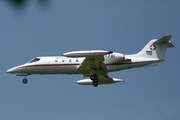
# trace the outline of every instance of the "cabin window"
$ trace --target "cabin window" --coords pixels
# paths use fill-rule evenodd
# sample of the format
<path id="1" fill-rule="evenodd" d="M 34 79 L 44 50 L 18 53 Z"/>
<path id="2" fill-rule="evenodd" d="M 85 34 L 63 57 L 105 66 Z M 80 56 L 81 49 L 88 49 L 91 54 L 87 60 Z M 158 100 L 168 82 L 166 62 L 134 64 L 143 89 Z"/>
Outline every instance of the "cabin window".
<path id="1" fill-rule="evenodd" d="M 76 62 L 78 62 L 78 59 L 76 59 Z"/>
<path id="2" fill-rule="evenodd" d="M 62 59 L 62 62 L 64 62 L 64 59 Z"/>
<path id="3" fill-rule="evenodd" d="M 112 53 L 111 58 L 115 58 L 115 54 L 114 56 Z"/>
<path id="4" fill-rule="evenodd" d="M 71 59 L 69 59 L 69 62 L 71 62 Z"/>

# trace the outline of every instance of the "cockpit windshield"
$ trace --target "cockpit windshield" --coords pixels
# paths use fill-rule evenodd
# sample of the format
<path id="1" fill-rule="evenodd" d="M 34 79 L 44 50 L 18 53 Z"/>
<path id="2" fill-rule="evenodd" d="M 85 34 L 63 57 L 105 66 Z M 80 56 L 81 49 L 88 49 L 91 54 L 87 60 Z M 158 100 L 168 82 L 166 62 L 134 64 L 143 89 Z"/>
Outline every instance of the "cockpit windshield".
<path id="1" fill-rule="evenodd" d="M 29 63 L 36 62 L 40 60 L 40 58 L 35 58 L 30 61 L 29 62 Z"/>

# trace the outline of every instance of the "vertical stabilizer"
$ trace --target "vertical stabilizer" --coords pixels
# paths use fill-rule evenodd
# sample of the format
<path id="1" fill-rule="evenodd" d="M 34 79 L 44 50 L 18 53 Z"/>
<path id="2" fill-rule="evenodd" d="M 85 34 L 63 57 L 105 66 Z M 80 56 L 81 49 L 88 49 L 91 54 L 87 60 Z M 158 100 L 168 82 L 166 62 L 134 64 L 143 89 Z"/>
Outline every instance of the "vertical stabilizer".
<path id="1" fill-rule="evenodd" d="M 165 58 L 167 48 L 171 47 L 175 47 L 170 41 L 170 40 L 172 36 L 173 35 L 168 35 L 166 36 L 161 37 L 163 38 L 158 39 L 154 39 L 149 42 L 140 52 L 136 54 L 137 57 L 152 58 L 156 58 L 160 60 L 164 60 Z"/>

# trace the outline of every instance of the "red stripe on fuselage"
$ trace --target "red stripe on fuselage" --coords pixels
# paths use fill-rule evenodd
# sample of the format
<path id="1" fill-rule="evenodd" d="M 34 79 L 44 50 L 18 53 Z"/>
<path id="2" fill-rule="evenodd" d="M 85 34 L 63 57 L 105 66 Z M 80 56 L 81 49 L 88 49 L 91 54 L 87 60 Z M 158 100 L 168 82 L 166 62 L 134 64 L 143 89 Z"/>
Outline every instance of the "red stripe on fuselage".
<path id="1" fill-rule="evenodd" d="M 48 66 L 55 66 L 53 67 L 58 66 L 78 66 L 81 64 L 37 64 L 33 65 L 25 65 L 18 68 L 22 68 L 33 67 L 37 67 Z M 144 63 L 153 62 L 151 61 L 147 61 L 143 62 L 125 62 L 117 63 L 105 64 L 108 65 L 121 65 L 134 64 Z M 163 60 L 159 60 L 157 61 L 156 62 L 164 61 Z M 156 61 L 154 61 L 154 62 L 155 62 Z"/>
<path id="2" fill-rule="evenodd" d="M 55 66 L 53 67 L 58 66 L 78 66 L 80 64 L 38 64 L 34 65 L 27 65 L 19 67 L 20 68 L 34 67 L 38 67 L 47 66 Z"/>

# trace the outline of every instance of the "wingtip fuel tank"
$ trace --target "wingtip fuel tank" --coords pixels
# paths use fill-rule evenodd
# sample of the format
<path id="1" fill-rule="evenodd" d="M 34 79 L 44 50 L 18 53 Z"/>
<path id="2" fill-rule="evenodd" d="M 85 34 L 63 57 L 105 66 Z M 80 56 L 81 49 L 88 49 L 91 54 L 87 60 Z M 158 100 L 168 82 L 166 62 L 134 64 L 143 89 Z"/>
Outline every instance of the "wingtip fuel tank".
<path id="1" fill-rule="evenodd" d="M 77 51 L 67 52 L 63 54 L 63 56 L 70 57 L 91 57 L 104 55 L 113 53 L 113 51 L 109 51 L 99 50 L 88 50 L 84 51 Z"/>
<path id="2" fill-rule="evenodd" d="M 107 81 L 99 80 L 99 83 L 97 84 L 112 84 L 120 82 L 126 82 L 124 80 L 116 78 L 111 78 L 114 80 L 110 81 Z M 94 82 L 90 79 L 81 79 L 83 80 L 79 80 L 75 83 L 82 85 L 92 85 L 93 83 Z"/>

